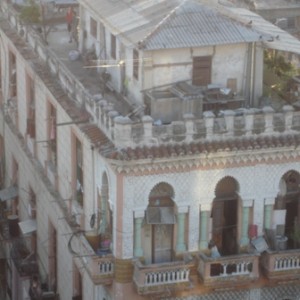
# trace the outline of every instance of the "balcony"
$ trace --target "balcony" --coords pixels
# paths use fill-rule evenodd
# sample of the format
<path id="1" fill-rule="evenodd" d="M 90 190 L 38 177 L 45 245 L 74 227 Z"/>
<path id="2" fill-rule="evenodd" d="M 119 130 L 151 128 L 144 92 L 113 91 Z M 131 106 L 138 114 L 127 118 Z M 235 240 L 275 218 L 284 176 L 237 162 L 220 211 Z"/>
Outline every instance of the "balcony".
<path id="1" fill-rule="evenodd" d="M 112 255 L 108 255 L 104 257 L 95 256 L 91 258 L 89 265 L 88 265 L 91 276 L 92 279 L 95 284 L 102 284 L 107 285 L 112 283 L 114 275 L 114 258 Z"/>
<path id="2" fill-rule="evenodd" d="M 110 250 L 106 249 L 101 249 L 101 251 L 95 251 L 88 240 L 84 234 L 80 233 L 74 235 L 69 244 L 69 246 L 72 252 L 77 255 L 74 258 L 76 265 L 80 266 L 84 265 L 86 270 L 96 286 L 98 284 L 107 285 L 112 283 L 114 277 L 115 269 L 115 259 Z"/>
<path id="3" fill-rule="evenodd" d="M 136 286 L 137 290 L 140 295 L 145 295 L 150 294 L 161 293 L 165 291 L 184 290 L 189 289 L 191 285 L 189 277 L 190 275 L 190 270 L 194 264 L 187 264 L 182 261 L 167 263 L 144 265 L 139 261 L 136 261 L 134 267 L 134 273 L 133 280 Z"/>
<path id="4" fill-rule="evenodd" d="M 232 284 L 239 285 L 247 284 L 258 279 L 259 277 L 259 255 L 249 254 L 242 254 L 238 255 L 226 256 L 218 258 L 211 258 L 207 256 L 203 253 L 199 253 L 199 260 L 198 271 L 201 279 L 204 285 L 209 286 L 222 286 L 228 283 Z"/>
<path id="5" fill-rule="evenodd" d="M 293 250 L 272 251 L 268 250 L 262 254 L 261 260 L 261 264 L 264 271 L 267 277 L 272 280 L 272 279 L 289 280 L 299 279 L 300 273 L 300 254 L 299 249 L 291 249 Z"/>

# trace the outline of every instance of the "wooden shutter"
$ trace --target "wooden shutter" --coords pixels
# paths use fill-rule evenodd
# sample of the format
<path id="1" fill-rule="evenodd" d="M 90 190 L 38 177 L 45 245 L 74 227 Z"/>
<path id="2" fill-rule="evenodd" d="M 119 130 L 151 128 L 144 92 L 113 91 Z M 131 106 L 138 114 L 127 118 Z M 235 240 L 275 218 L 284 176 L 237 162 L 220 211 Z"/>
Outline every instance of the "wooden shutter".
<path id="1" fill-rule="evenodd" d="M 202 57 L 194 57 L 193 60 L 193 74 L 192 83 L 193 85 L 202 86 L 206 86 L 211 83 L 211 57 L 209 56 L 204 56 Z"/>

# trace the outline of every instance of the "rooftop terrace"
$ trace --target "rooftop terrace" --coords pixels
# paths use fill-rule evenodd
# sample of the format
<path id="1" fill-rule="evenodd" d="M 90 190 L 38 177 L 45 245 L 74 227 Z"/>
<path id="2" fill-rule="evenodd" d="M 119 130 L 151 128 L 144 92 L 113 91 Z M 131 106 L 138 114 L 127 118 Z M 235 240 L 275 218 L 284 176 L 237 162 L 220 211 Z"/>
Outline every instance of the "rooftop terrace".
<path id="1" fill-rule="evenodd" d="M 182 117 L 178 120 L 163 124 L 158 123 L 149 116 L 141 114 L 139 118 L 134 118 L 137 108 L 129 104 L 129 100 L 106 87 L 101 74 L 101 69 L 96 67 L 98 62 L 91 67 L 81 55 L 78 59 L 73 59 L 77 46 L 75 42 L 70 43 L 66 25 L 63 21 L 54 25 L 47 38 L 48 44 L 42 41 L 40 34 L 37 30 L 23 27 L 19 22 L 15 10 L 8 7 L 7 13 L 9 22 L 2 18 L 1 27 L 14 42 L 22 53 L 34 62 L 40 76 L 69 114 L 74 121 L 84 120 L 89 125 L 80 125 L 96 146 L 100 144 L 105 145 L 104 153 L 113 153 L 112 149 L 154 147 L 177 145 L 215 143 L 216 151 L 220 151 L 219 146 L 226 141 L 243 139 L 248 146 L 248 140 L 263 139 L 267 136 L 278 138 L 284 135 L 297 136 L 299 132 L 300 116 L 291 105 L 281 105 L 279 109 L 275 111 L 272 107 L 268 106 L 257 109 L 245 108 L 233 109 L 226 107 L 218 112 L 212 111 L 206 111 L 198 116 L 190 112 L 183 112 Z M 179 151 L 180 155 L 185 154 L 197 154 L 200 150 L 191 151 Z M 120 157 L 120 152 L 116 151 L 117 155 L 113 155 L 113 158 L 127 159 L 127 155 Z M 183 108 L 185 102 L 190 101 L 189 97 L 182 98 Z M 133 153 L 130 157 L 132 159 L 140 156 Z M 25 31 L 22 37 L 19 33 L 21 29 Z M 263 148 L 269 143 L 262 142 Z M 270 145 L 278 143 L 274 141 Z M 284 142 L 279 144 L 284 146 Z"/>

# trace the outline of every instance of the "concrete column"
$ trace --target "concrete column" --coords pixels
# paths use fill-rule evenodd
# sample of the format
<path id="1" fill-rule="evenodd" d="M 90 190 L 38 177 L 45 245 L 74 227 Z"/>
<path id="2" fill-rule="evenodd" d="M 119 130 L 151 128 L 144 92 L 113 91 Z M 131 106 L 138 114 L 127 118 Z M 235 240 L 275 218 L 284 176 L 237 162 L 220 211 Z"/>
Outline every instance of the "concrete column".
<path id="1" fill-rule="evenodd" d="M 254 118 L 254 112 L 251 110 L 247 110 L 244 116 L 245 120 L 245 131 L 246 135 L 251 135 L 253 130 Z"/>
<path id="2" fill-rule="evenodd" d="M 143 116 L 142 119 L 144 131 L 144 138 L 146 143 L 151 141 L 153 137 L 152 132 L 153 123 L 153 119 L 149 116 L 145 115 L 147 116 Z"/>
<path id="3" fill-rule="evenodd" d="M 131 147 L 132 145 L 132 140 L 131 136 L 132 132 L 132 122 L 129 117 L 118 116 L 114 118 L 114 136 L 115 140 L 114 140 L 116 147 Z"/>
<path id="4" fill-rule="evenodd" d="M 231 136 L 234 135 L 234 118 L 235 114 L 234 111 L 230 110 L 225 110 L 224 113 L 225 122 L 226 124 L 227 134 Z"/>
<path id="5" fill-rule="evenodd" d="M 270 198 L 265 198 L 264 209 L 264 229 L 271 229 L 272 227 L 272 221 L 273 207 L 275 203 L 275 197 L 268 197 Z"/>
<path id="6" fill-rule="evenodd" d="M 247 200 L 243 200 L 243 204 L 242 219 L 242 228 L 241 237 L 240 246 L 247 246 L 249 242 L 248 230 L 249 228 L 249 216 L 250 206 L 251 208 L 253 204 L 253 200 L 251 199 Z"/>
<path id="7" fill-rule="evenodd" d="M 273 126 L 274 110 L 272 107 L 268 106 L 264 107 L 262 108 L 264 109 L 262 109 L 265 116 L 265 128 L 264 132 L 267 133 L 272 133 L 274 130 Z"/>
<path id="8" fill-rule="evenodd" d="M 200 229 L 200 238 L 199 249 L 207 249 L 208 247 L 208 223 L 210 212 L 211 211 L 201 211 L 200 222 L 201 222 Z"/>
<path id="9" fill-rule="evenodd" d="M 293 123 L 293 118 L 294 110 L 293 106 L 289 105 L 284 105 L 282 109 L 284 113 L 285 129 L 285 131 L 291 131 Z"/>
<path id="10" fill-rule="evenodd" d="M 206 138 L 210 139 L 213 135 L 213 131 L 214 127 L 215 116 L 213 112 L 209 111 L 205 111 L 204 113 L 203 111 L 204 122 L 205 120 L 206 134 Z"/>
<path id="11" fill-rule="evenodd" d="M 249 221 L 249 207 L 243 207 L 243 211 L 242 228 L 242 235 L 241 237 L 240 246 L 244 246 L 248 245 L 249 241 L 248 233 Z"/>
<path id="12" fill-rule="evenodd" d="M 183 115 L 183 118 L 185 122 L 186 132 L 186 142 L 191 142 L 193 141 L 194 129 L 194 124 L 195 116 L 191 113 L 187 113 Z"/>
<path id="13" fill-rule="evenodd" d="M 177 223 L 178 227 L 177 228 L 177 237 L 176 252 L 181 252 L 186 251 L 186 246 L 184 241 L 185 223 L 185 213 L 178 213 L 177 219 Z"/>
<path id="14" fill-rule="evenodd" d="M 140 218 L 135 218 L 134 231 L 134 257 L 139 257 L 143 256 L 142 242 L 141 237 L 141 233 L 143 218 L 139 217 Z"/>
<path id="15" fill-rule="evenodd" d="M 271 225 L 272 219 L 272 211 L 273 205 L 265 205 L 264 212 L 264 228 L 267 229 L 271 229 L 272 223 Z"/>

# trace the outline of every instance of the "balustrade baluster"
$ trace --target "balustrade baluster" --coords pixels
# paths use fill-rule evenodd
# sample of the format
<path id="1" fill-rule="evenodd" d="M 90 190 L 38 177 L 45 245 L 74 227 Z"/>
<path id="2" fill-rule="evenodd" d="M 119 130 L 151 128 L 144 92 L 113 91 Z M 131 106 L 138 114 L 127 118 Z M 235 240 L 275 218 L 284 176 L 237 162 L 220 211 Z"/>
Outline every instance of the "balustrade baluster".
<path id="1" fill-rule="evenodd" d="M 164 274 L 163 272 L 163 282 L 166 282 L 167 281 L 167 277 L 168 275 L 166 271 Z"/>
<path id="2" fill-rule="evenodd" d="M 295 268 L 297 267 L 296 263 L 296 259 L 298 258 L 294 257 L 292 259 L 292 267 Z"/>
<path id="3" fill-rule="evenodd" d="M 185 274 L 185 270 L 181 270 L 180 274 L 180 278 L 179 278 L 181 281 L 184 280 L 185 276 L 184 272 Z"/>
<path id="4" fill-rule="evenodd" d="M 288 266 L 288 260 L 286 259 L 284 259 L 283 263 L 283 267 L 286 269 Z"/>
<path id="5" fill-rule="evenodd" d="M 238 265 L 240 265 L 240 273 L 245 273 L 245 269 L 246 263 L 244 262 L 242 262 Z"/>
<path id="6" fill-rule="evenodd" d="M 227 275 L 227 264 L 222 264 L 223 268 L 223 273 L 220 275 Z"/>
<path id="7" fill-rule="evenodd" d="M 246 274 L 247 272 L 248 267 L 247 269 L 247 267 L 249 263 L 248 262 L 244 262 L 243 265 L 243 273 Z"/>
<path id="8" fill-rule="evenodd" d="M 165 273 L 159 273 L 159 282 L 163 282 L 164 280 L 163 274 Z"/>
<path id="9" fill-rule="evenodd" d="M 245 262 L 241 262 L 240 264 L 239 262 L 239 273 L 245 273 L 245 265 L 246 263 Z"/>
<path id="10" fill-rule="evenodd" d="M 189 270 L 185 270 L 185 279 L 184 277 L 185 280 L 188 279 L 189 274 Z"/>
<path id="11" fill-rule="evenodd" d="M 155 274 L 153 273 L 152 272 L 151 277 L 150 283 L 153 284 L 155 281 Z"/>

